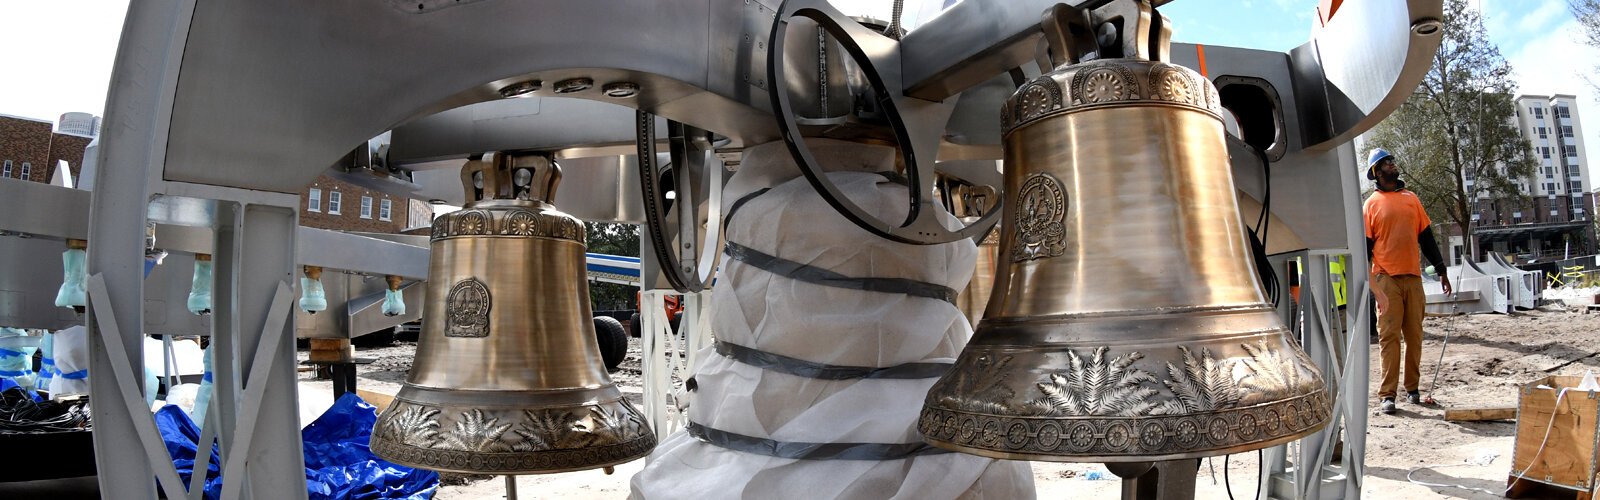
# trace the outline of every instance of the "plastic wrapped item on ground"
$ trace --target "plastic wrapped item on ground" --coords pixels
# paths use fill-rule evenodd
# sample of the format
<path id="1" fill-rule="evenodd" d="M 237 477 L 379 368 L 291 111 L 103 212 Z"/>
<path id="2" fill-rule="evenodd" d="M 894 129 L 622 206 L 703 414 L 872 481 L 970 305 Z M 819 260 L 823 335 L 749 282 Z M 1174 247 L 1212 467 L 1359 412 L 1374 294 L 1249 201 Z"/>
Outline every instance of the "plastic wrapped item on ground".
<path id="1" fill-rule="evenodd" d="M 193 420 L 199 422 L 204 422 L 209 406 L 213 389 L 212 354 L 212 347 L 208 346 L 203 350 L 204 370 L 201 383 L 194 400 L 194 405 L 190 413 Z"/>
<path id="2" fill-rule="evenodd" d="M 378 459 L 367 447 L 371 429 L 376 421 L 376 409 L 353 393 L 348 393 L 302 431 L 306 480 L 310 500 L 350 499 L 361 500 L 388 499 L 421 500 L 431 498 L 439 485 L 437 472 L 400 466 Z M 200 430 L 178 406 L 168 405 L 155 412 L 157 425 L 180 475 L 187 485 L 193 470 Z M 214 499 L 220 496 L 222 481 L 217 474 L 217 450 L 214 444 L 205 487 L 205 498 Z"/>
<path id="3" fill-rule="evenodd" d="M 87 329 L 81 325 L 67 328 L 52 334 L 52 355 L 56 367 L 49 391 L 51 399 L 57 399 L 66 396 L 89 394 L 88 369 L 90 364 Z"/>
<path id="4" fill-rule="evenodd" d="M 32 345 L 38 341 L 38 337 L 29 337 L 24 330 L 12 328 L 0 328 L 0 379 L 11 381 L 16 385 L 30 391 L 36 386 L 36 375 L 32 367 L 32 357 L 37 348 Z"/>
<path id="5" fill-rule="evenodd" d="M 740 173 L 730 180 L 723 213 L 747 194 L 771 188 L 749 198 L 728 218 L 725 234 L 728 246 L 712 297 L 711 324 L 717 344 L 702 353 L 688 410 L 689 428 L 666 437 L 632 481 L 633 498 L 660 499 L 808 498 L 812 499 L 1029 499 L 1035 494 L 1027 462 L 1002 461 L 941 450 L 925 444 L 915 425 L 928 389 L 955 358 L 972 333 L 970 323 L 952 301 L 973 273 L 977 251 L 971 241 L 925 246 L 901 244 L 870 235 L 835 212 L 795 170 L 782 142 L 748 148 Z M 893 149 L 813 141 L 813 150 L 831 171 L 828 175 L 848 198 L 890 221 L 905 216 L 905 188 L 894 180 L 871 172 L 892 167 Z M 871 291 L 845 284 L 875 277 Z"/>

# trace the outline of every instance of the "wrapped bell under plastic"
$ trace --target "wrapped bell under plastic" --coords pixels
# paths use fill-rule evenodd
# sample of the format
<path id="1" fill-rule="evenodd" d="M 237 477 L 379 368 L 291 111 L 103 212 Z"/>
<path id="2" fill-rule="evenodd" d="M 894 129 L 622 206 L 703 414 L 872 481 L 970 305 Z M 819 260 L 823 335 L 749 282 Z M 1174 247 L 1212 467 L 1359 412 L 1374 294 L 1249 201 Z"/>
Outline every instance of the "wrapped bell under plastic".
<path id="1" fill-rule="evenodd" d="M 1109 58 L 1062 66 L 1021 86 L 1002 108 L 1005 195 L 994 290 L 974 336 L 950 371 L 931 389 L 918 425 L 926 440 L 940 447 L 990 457 L 1025 460 L 1101 462 L 1145 462 L 1238 453 L 1290 441 L 1321 429 L 1330 416 L 1330 401 L 1321 372 L 1295 343 L 1261 289 L 1235 199 L 1217 89 L 1204 77 L 1184 67 L 1138 58 Z"/>
<path id="2" fill-rule="evenodd" d="M 657 442 L 639 411 L 624 398 L 608 377 L 595 341 L 585 271 L 584 225 L 549 204 L 560 178 L 559 167 L 546 157 L 493 155 L 470 163 L 462 171 L 468 202 L 461 210 L 434 219 L 427 303 L 416 358 L 405 383 L 392 404 L 377 420 L 370 448 L 383 459 L 402 465 L 445 471 L 488 474 L 536 474 L 606 467 L 644 457 Z"/>

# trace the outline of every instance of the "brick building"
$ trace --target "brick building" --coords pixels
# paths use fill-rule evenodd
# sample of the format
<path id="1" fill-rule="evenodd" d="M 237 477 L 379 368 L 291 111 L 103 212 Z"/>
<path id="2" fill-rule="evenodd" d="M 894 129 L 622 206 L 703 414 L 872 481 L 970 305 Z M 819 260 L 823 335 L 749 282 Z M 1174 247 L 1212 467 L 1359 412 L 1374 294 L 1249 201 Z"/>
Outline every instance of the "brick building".
<path id="1" fill-rule="evenodd" d="M 56 131 L 51 121 L 5 115 L 0 115 L 0 176 L 43 182 L 49 182 L 59 165 L 67 165 L 75 180 L 79 176 L 85 151 L 93 136 Z"/>
<path id="2" fill-rule="evenodd" d="M 428 204 L 367 189 L 321 174 L 314 182 L 301 192 L 300 224 L 309 227 L 349 231 L 384 233 L 398 233 L 417 227 L 426 227 L 431 224 L 432 210 Z"/>

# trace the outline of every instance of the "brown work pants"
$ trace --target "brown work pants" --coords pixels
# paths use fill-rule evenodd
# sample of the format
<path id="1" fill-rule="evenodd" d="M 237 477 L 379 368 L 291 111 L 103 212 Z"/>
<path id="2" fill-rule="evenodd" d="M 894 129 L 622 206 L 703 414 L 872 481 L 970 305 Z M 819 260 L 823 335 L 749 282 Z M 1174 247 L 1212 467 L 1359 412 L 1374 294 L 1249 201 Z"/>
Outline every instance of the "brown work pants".
<path id="1" fill-rule="evenodd" d="M 1415 275 L 1378 275 L 1373 282 L 1374 291 L 1386 295 L 1388 302 L 1387 306 L 1378 316 L 1378 327 L 1380 350 L 1382 361 L 1382 377 L 1379 392 L 1380 398 L 1392 398 L 1396 396 L 1399 381 L 1401 356 L 1401 341 L 1404 340 L 1405 375 L 1404 386 L 1408 392 L 1418 390 L 1420 378 L 1420 365 L 1422 354 L 1422 326 L 1426 300 L 1420 277 Z"/>

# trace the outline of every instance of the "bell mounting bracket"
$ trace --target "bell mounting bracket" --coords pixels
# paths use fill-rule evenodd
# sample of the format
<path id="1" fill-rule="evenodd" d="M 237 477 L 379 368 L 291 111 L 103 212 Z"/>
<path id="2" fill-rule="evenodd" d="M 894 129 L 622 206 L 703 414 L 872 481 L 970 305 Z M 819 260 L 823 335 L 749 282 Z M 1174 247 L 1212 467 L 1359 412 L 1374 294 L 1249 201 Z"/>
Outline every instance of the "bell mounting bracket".
<path id="1" fill-rule="evenodd" d="M 945 222 L 954 220 L 940 210 L 934 192 L 936 178 L 934 162 L 946 124 L 954 109 L 956 98 L 933 102 L 905 95 L 901 72 L 901 59 L 898 42 L 850 19 L 824 0 L 786 0 L 779 9 L 769 38 L 767 63 L 768 91 L 779 129 L 788 149 L 806 178 L 827 203 L 847 219 L 868 232 L 898 242 L 912 244 L 937 244 L 978 237 L 987 232 L 999 219 L 1000 210 L 993 210 L 970 224 L 951 230 Z M 871 87 L 875 103 L 892 129 L 910 183 L 907 217 L 898 223 L 887 222 L 853 202 L 830 180 L 807 146 L 794 113 L 792 101 L 785 86 L 777 83 L 787 81 L 783 58 L 788 23 L 793 16 L 809 19 L 833 36 L 859 67 Z"/>

